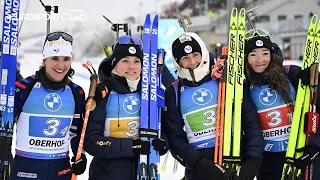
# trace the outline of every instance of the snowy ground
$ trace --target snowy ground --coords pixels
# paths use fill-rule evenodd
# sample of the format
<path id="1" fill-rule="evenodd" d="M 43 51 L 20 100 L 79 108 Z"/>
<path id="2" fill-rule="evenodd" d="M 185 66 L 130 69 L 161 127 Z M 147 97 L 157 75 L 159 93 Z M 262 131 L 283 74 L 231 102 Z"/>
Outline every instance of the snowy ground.
<path id="1" fill-rule="evenodd" d="M 19 61 L 21 64 L 21 73 L 23 77 L 26 77 L 35 73 L 36 70 L 38 70 L 41 64 L 42 60 L 41 54 L 39 53 L 29 53 L 25 52 L 23 58 L 20 58 Z M 75 70 L 76 72 L 73 78 L 73 81 L 78 84 L 81 85 L 86 92 L 86 95 L 89 88 L 89 73 L 86 69 L 82 67 L 81 62 L 72 62 L 72 66 Z M 166 170 L 165 172 L 161 172 L 161 179 L 170 180 L 177 180 L 182 178 L 184 173 L 184 168 L 180 165 L 179 165 L 176 173 L 173 173 L 174 160 L 173 159 L 170 154 L 167 163 Z M 89 155 L 87 156 L 88 160 L 87 169 L 85 173 L 83 175 L 79 176 L 78 177 L 79 180 L 84 180 L 88 179 L 88 177 L 89 171 L 88 171 L 90 163 L 93 157 Z M 96 60 L 97 58 L 93 59 L 85 59 L 85 61 L 90 60 L 92 60 L 94 64 L 93 65 L 97 70 L 98 66 L 97 63 L 100 62 Z M 161 157 L 160 167 L 162 166 L 165 155 Z M 13 144 L 13 155 L 15 146 L 14 148 L 15 143 L 14 143 Z M 13 142 L 15 142 L 15 136 L 13 141 Z"/>

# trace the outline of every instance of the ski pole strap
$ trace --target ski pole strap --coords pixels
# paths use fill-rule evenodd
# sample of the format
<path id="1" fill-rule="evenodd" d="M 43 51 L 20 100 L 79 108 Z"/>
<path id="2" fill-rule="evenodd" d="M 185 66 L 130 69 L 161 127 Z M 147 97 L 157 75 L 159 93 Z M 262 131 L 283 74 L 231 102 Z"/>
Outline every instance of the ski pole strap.
<path id="1" fill-rule="evenodd" d="M 295 159 L 291 157 L 287 157 L 286 156 L 285 161 L 286 164 L 294 166 L 295 164 Z"/>
<path id="2" fill-rule="evenodd" d="M 241 159 L 240 157 L 224 156 L 223 157 L 223 167 L 229 172 L 227 173 L 231 175 L 235 173 L 236 173 L 237 170 L 241 163 Z"/>

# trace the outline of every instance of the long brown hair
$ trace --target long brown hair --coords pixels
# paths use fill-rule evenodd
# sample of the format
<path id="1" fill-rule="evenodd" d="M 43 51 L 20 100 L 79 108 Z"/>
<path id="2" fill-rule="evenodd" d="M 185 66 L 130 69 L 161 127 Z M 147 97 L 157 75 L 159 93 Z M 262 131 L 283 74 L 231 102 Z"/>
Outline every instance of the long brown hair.
<path id="1" fill-rule="evenodd" d="M 271 53 L 271 59 L 269 65 L 265 70 L 263 74 L 264 79 L 267 81 L 270 88 L 270 91 L 275 90 L 277 90 L 280 95 L 285 102 L 285 103 L 289 105 L 293 105 L 293 101 L 290 95 L 290 83 L 288 77 L 283 68 L 282 63 L 283 61 L 281 57 L 273 53 Z M 253 70 L 250 66 L 247 62 L 245 67 L 247 74 L 247 81 L 250 85 L 253 81 L 252 74 Z"/>

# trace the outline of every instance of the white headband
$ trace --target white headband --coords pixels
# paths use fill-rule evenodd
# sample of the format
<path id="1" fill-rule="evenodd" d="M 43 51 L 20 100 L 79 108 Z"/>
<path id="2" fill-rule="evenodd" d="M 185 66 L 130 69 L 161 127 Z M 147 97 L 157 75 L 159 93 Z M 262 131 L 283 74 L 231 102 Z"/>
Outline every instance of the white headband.
<path id="1" fill-rule="evenodd" d="M 61 37 L 60 36 L 59 40 L 51 41 L 46 41 L 46 42 L 43 48 L 43 59 L 45 59 L 49 57 L 58 56 L 66 56 L 72 58 L 72 47 L 71 42 L 67 41 L 66 41 Z"/>

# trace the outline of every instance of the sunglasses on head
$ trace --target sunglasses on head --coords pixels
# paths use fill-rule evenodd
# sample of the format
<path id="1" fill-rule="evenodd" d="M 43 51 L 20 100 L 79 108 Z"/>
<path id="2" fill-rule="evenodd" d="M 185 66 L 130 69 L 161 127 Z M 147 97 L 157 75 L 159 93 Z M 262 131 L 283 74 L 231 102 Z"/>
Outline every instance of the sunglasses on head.
<path id="1" fill-rule="evenodd" d="M 60 36 L 61 37 L 66 41 L 70 42 L 72 45 L 73 40 L 72 36 L 70 34 L 63 32 L 53 32 L 47 35 L 45 41 L 44 40 L 45 44 L 47 41 L 52 41 L 59 40 Z"/>
<path id="2" fill-rule="evenodd" d="M 258 37 L 269 37 L 270 33 L 268 31 L 261 28 L 255 28 L 257 29 L 252 29 L 246 32 L 245 37 L 246 40 L 253 39 L 251 38 Z"/>
<path id="3" fill-rule="evenodd" d="M 117 39 L 115 45 L 113 46 L 113 50 L 114 50 L 116 45 L 131 45 L 129 44 L 135 45 L 142 46 L 143 44 L 142 40 L 137 37 L 129 35 L 124 35 L 126 36 L 122 36 Z"/>

